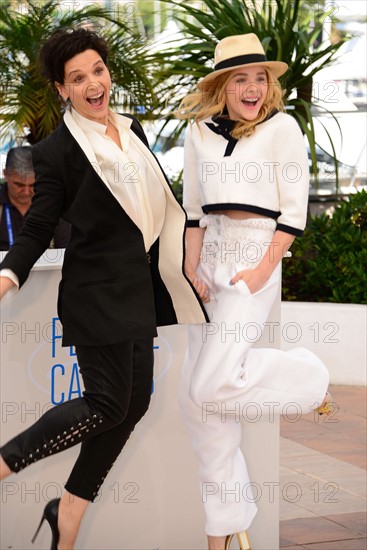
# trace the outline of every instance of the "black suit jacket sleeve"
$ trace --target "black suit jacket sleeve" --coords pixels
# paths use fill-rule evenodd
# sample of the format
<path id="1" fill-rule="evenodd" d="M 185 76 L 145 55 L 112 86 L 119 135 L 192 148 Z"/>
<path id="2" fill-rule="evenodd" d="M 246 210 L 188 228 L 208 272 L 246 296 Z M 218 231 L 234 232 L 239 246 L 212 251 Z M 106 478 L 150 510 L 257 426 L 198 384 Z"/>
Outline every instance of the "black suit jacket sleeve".
<path id="1" fill-rule="evenodd" d="M 65 221 L 61 218 L 55 230 L 53 242 L 55 248 L 66 248 L 67 245 L 70 239 L 71 225 Z"/>

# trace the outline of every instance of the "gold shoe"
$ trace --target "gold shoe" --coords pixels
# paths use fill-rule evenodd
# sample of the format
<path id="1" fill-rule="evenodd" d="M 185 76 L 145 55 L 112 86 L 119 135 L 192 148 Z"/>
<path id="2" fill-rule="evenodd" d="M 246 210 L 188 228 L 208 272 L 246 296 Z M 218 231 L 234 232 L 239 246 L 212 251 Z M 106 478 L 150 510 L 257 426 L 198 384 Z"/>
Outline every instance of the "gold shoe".
<path id="1" fill-rule="evenodd" d="M 241 531 L 243 532 L 236 533 L 240 548 L 240 550 L 251 550 L 251 547 L 248 535 L 246 531 Z M 225 545 L 225 550 L 229 550 L 234 534 L 233 534 L 226 536 Z"/>
<path id="2" fill-rule="evenodd" d="M 320 415 L 326 414 L 327 416 L 331 414 L 335 409 L 334 405 L 333 407 L 332 397 L 330 392 L 327 392 L 326 395 L 325 399 L 322 404 L 318 407 L 316 408 L 316 412 Z"/>

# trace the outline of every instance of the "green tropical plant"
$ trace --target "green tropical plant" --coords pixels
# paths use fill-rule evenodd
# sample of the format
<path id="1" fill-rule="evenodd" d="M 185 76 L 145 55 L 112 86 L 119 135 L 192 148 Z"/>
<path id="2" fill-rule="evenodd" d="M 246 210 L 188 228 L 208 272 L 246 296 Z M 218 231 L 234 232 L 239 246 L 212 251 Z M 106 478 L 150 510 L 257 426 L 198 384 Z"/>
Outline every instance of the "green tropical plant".
<path id="1" fill-rule="evenodd" d="M 135 0 L 135 2 L 130 4 L 135 7 L 133 8 L 136 14 L 139 18 L 140 24 L 142 24 L 145 32 L 149 38 L 153 38 L 156 32 L 161 33 L 165 28 L 168 21 L 168 16 L 166 6 L 163 5 L 159 10 L 156 10 L 156 0 Z"/>
<path id="2" fill-rule="evenodd" d="M 323 3 L 309 0 L 203 0 L 199 3 L 175 0 L 161 0 L 161 2 L 175 7 L 174 16 L 184 36 L 180 42 L 175 41 L 168 47 L 151 58 L 152 63 L 156 64 L 156 78 L 163 83 L 160 92 L 165 101 L 168 117 L 178 106 L 180 99 L 196 86 L 196 82 L 212 70 L 213 54 L 216 43 L 226 36 L 252 32 L 258 35 L 263 45 L 269 60 L 281 60 L 287 62 L 290 68 L 281 79 L 285 92 L 285 100 L 290 114 L 296 118 L 309 143 L 311 154 L 313 173 L 317 173 L 316 147 L 312 108 L 312 91 L 314 75 L 332 62 L 344 39 L 335 44 L 320 41 L 325 20 L 332 17 L 334 7 L 324 8 Z M 334 155 L 335 151 L 329 136 Z"/>
<path id="3" fill-rule="evenodd" d="M 100 7 L 96 4 L 88 4 L 80 9 L 73 9 L 69 3 L 64 3 L 59 0 L 23 0 L 18 8 L 16 3 L 3 1 L 0 8 L 0 112 L 1 136 L 3 140 L 20 140 L 26 138 L 30 143 L 34 143 L 46 136 L 58 125 L 62 115 L 62 106 L 37 69 L 37 59 L 40 46 L 55 28 L 89 25 L 101 32 L 108 42 L 110 50 L 109 67 L 114 85 L 111 101 L 122 108 L 132 111 L 141 106 L 149 107 L 155 100 L 155 94 L 147 65 L 145 61 L 147 45 L 145 37 L 136 32 L 136 21 L 127 17 L 125 13 Z"/>
<path id="4" fill-rule="evenodd" d="M 331 217 L 326 214 L 310 217 L 307 227 L 302 238 L 295 240 L 291 248 L 292 256 L 283 261 L 283 270 L 282 291 L 284 300 L 291 300 L 321 302 L 354 303 L 367 304 L 367 191 L 361 191 L 349 196 L 348 200 L 343 200 L 338 203 Z"/>

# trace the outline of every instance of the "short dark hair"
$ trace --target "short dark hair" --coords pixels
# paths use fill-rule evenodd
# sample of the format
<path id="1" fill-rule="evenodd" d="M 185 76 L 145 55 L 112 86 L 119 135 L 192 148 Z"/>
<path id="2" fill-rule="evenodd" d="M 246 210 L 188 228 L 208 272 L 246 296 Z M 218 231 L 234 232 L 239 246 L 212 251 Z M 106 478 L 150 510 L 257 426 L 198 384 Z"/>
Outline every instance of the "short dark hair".
<path id="1" fill-rule="evenodd" d="M 83 28 L 72 29 L 70 28 L 60 28 L 52 33 L 52 34 L 42 46 L 39 57 L 39 64 L 41 73 L 53 86 L 55 81 L 61 84 L 64 83 L 64 74 L 65 63 L 76 55 L 90 49 L 95 50 L 101 57 L 104 63 L 107 65 L 108 55 L 108 47 L 105 39 L 98 35 L 93 31 Z"/>
<path id="2" fill-rule="evenodd" d="M 5 163 L 5 169 L 8 174 L 15 172 L 23 176 L 34 172 L 32 160 L 31 147 L 29 146 L 19 146 L 11 148 L 8 152 Z"/>

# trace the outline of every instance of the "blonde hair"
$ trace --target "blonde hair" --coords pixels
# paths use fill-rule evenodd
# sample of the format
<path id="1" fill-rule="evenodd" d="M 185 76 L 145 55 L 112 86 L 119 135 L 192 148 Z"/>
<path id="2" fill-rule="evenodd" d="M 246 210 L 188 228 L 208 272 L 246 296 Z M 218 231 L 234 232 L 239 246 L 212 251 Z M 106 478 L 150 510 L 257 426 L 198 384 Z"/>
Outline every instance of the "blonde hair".
<path id="1" fill-rule="evenodd" d="M 232 71 L 220 75 L 215 79 L 205 84 L 196 91 L 190 94 L 182 100 L 180 105 L 174 115 L 180 119 L 192 119 L 197 123 L 206 118 L 221 116 L 226 116 L 226 90 L 227 84 L 234 72 Z M 279 82 L 265 66 L 264 68 L 267 76 L 268 88 L 265 100 L 255 120 L 250 121 L 243 119 L 237 121 L 231 133 L 235 139 L 239 139 L 244 136 L 249 138 L 255 131 L 256 125 L 265 120 L 268 115 L 275 109 L 284 111 L 283 97 L 284 93 Z"/>

